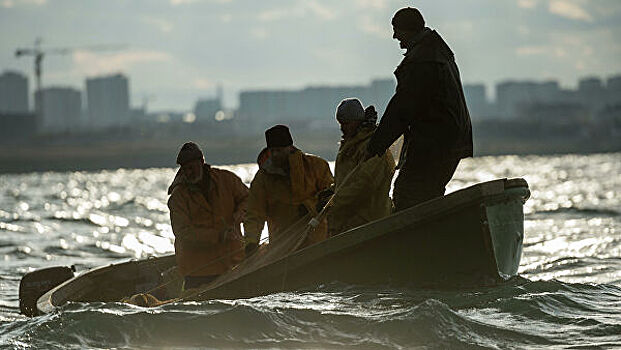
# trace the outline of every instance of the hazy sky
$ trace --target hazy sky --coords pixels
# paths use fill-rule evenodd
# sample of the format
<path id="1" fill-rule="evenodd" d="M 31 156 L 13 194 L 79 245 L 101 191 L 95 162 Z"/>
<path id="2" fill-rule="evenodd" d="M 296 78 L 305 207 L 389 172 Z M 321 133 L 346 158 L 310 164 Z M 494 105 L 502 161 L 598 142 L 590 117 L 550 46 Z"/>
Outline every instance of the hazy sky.
<path id="1" fill-rule="evenodd" d="M 405 6 L 415 6 L 421 10 L 429 26 L 439 31 L 455 52 L 464 83 L 484 82 L 489 93 L 495 83 L 506 78 L 533 79 L 557 78 L 563 86 L 574 87 L 578 78 L 589 75 L 604 77 L 621 73 L 621 0 L 433 0 L 411 1 L 366 0 L 105 0 L 0 0 L 0 70 L 18 70 L 27 74 L 33 87 L 33 59 L 28 57 L 14 58 L 15 48 L 32 45 L 37 36 L 43 37 L 43 47 L 76 47 L 109 44 L 125 44 L 126 48 L 118 51 L 96 52 L 77 50 L 70 55 L 45 57 L 43 84 L 72 86 L 83 90 L 85 77 L 122 71 L 130 77 L 131 101 L 136 107 L 149 95 L 149 110 L 169 109 L 190 110 L 197 98 L 213 96 L 217 82 L 223 83 L 227 105 L 235 106 L 239 90 L 265 88 L 298 88 L 310 85 L 340 85 L 367 84 L 372 78 L 389 78 L 401 58 L 401 50 L 392 38 L 390 19 L 396 10 Z"/>

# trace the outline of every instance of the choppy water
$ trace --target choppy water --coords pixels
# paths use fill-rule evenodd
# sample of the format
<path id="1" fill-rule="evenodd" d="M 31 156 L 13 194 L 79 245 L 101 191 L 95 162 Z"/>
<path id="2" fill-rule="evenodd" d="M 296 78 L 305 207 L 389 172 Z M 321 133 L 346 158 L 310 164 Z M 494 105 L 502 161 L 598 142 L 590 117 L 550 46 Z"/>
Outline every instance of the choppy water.
<path id="1" fill-rule="evenodd" d="M 17 292 L 21 275 L 36 268 L 72 264 L 80 270 L 128 258 L 165 254 L 173 251 L 172 234 L 168 219 L 166 189 L 175 169 L 121 170 L 113 171 L 0 175 L 0 348 L 351 348 L 355 349 L 444 348 L 621 348 L 621 153 L 584 156 L 512 156 L 476 158 L 463 161 L 449 187 L 449 192 L 479 182 L 501 177 L 525 177 L 531 186 L 532 196 L 526 205 L 525 244 L 519 278 L 505 286 L 475 290 L 441 291 L 410 289 L 374 289 L 334 284 L 303 292 L 278 294 L 245 300 L 176 304 L 150 309 L 115 303 L 99 304 L 71 304 L 52 314 L 30 319 L 19 315 Z M 255 166 L 227 166 L 248 183 L 256 170 Z"/>

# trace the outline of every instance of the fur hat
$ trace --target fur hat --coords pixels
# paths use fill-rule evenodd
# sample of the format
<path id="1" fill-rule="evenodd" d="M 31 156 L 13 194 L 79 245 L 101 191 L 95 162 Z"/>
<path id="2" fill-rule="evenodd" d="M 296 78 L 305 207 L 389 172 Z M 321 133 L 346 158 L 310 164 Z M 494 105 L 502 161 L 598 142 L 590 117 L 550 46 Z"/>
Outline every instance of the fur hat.
<path id="1" fill-rule="evenodd" d="M 281 124 L 273 126 L 265 131 L 265 135 L 267 146 L 268 148 L 275 147 L 284 147 L 293 145 L 293 140 L 288 127 L 284 125 Z"/>

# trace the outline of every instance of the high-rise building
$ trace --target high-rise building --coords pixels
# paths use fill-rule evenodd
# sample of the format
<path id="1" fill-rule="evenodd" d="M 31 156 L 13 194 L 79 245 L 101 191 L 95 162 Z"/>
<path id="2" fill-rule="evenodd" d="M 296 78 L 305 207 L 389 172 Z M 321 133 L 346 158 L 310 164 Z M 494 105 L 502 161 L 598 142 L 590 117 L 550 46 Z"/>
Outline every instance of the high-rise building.
<path id="1" fill-rule="evenodd" d="M 608 77 L 606 86 L 607 94 L 607 105 L 621 105 L 621 74 L 616 76 Z"/>
<path id="2" fill-rule="evenodd" d="M 606 100 L 604 92 L 605 92 L 602 80 L 596 77 L 587 77 L 580 80 L 578 84 L 578 91 L 577 91 L 579 102 L 590 109 L 594 110 L 602 107 L 606 104 Z"/>
<path id="3" fill-rule="evenodd" d="M 335 126 L 334 115 L 337 106 L 342 99 L 354 97 L 360 99 L 364 106 L 373 104 L 381 116 L 390 98 L 394 94 L 395 84 L 393 79 L 373 80 L 370 85 L 348 86 L 321 86 L 309 87 L 299 90 L 276 90 L 244 91 L 240 93 L 239 117 L 243 120 L 252 121 L 255 126 L 265 126 L 279 122 L 288 122 L 303 121 L 319 124 Z"/>
<path id="4" fill-rule="evenodd" d="M 617 76 L 612 76 L 607 79 L 607 85 L 606 83 L 607 89 L 615 91 L 621 91 L 621 75 L 615 75 Z"/>
<path id="5" fill-rule="evenodd" d="M 65 87 L 52 87 L 45 88 L 35 94 L 36 110 L 40 111 L 39 128 L 39 132 L 65 132 L 77 130 L 80 126 L 80 119 L 82 107 L 81 92 L 73 88 Z"/>
<path id="6" fill-rule="evenodd" d="M 28 98 L 28 82 L 27 77 L 17 72 L 7 71 L 0 75 L 0 112 L 9 113 L 27 113 L 29 109 Z"/>
<path id="7" fill-rule="evenodd" d="M 217 112 L 222 110 L 222 104 L 220 98 L 207 98 L 203 99 L 199 99 L 196 103 L 194 109 L 194 113 L 197 119 L 197 120 L 210 121 L 215 121 L 215 116 Z"/>
<path id="8" fill-rule="evenodd" d="M 475 118 L 480 118 L 487 117 L 488 111 L 488 102 L 487 104 L 485 85 L 481 84 L 464 84 L 463 89 L 467 106 L 471 117 L 477 119 Z"/>
<path id="9" fill-rule="evenodd" d="M 88 126 L 94 129 L 126 127 L 130 121 L 129 85 L 127 77 L 121 74 L 98 77 L 87 79 L 86 84 L 87 103 L 88 113 Z"/>
<path id="10" fill-rule="evenodd" d="M 536 82 L 532 81 L 523 81 L 519 82 L 513 81 L 506 82 L 502 82 L 496 85 L 496 106 L 501 117 L 508 118 L 520 117 L 524 115 L 524 111 L 534 104 L 543 103 L 556 103 L 560 102 L 562 95 L 557 81 Z"/>
<path id="11" fill-rule="evenodd" d="M 395 79 L 378 79 L 371 81 L 370 90 L 369 88 L 370 97 L 369 101 L 363 101 L 363 103 L 370 104 L 374 104 L 379 115 L 378 118 L 382 115 L 391 98 L 395 94 L 396 83 Z"/>

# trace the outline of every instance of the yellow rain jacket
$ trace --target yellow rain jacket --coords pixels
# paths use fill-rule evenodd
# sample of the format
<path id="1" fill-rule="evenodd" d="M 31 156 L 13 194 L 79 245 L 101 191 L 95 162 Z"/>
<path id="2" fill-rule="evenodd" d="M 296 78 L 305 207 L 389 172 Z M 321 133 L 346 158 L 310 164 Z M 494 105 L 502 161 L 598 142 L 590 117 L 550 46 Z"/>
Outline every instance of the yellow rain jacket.
<path id="1" fill-rule="evenodd" d="M 328 222 L 329 232 L 331 236 L 389 215 L 392 209 L 392 203 L 389 192 L 395 169 L 395 162 L 389 149 L 382 157 L 374 157 L 363 163 L 367 146 L 375 128 L 361 128 L 351 139 L 341 141 L 335 164 L 335 186 L 338 190 L 333 200 L 333 204 L 328 213 Z M 346 177 L 355 169 L 354 173 L 345 181 Z M 356 169 L 357 164 L 361 165 Z"/>
<path id="2" fill-rule="evenodd" d="M 327 162 L 322 158 L 296 150 L 289 155 L 289 173 L 278 173 L 278 169 L 271 167 L 269 159 L 263 163 L 251 183 L 246 216 L 244 222 L 245 235 L 248 241 L 257 242 L 259 238 L 265 223 L 267 221 L 270 242 L 278 241 L 280 233 L 289 227 L 309 212 L 314 217 L 316 213 L 317 194 L 331 185 L 333 181 L 333 177 Z M 303 246 L 314 244 L 327 238 L 327 223 L 325 219 L 309 236 Z"/>
<path id="3" fill-rule="evenodd" d="M 248 190 L 239 177 L 229 171 L 215 168 L 205 165 L 203 176 L 210 176 L 210 182 L 207 201 L 198 186 L 188 182 L 180 170 L 169 189 L 170 197 L 168 201 L 172 228 L 175 238 L 175 247 L 176 259 L 179 271 L 184 276 L 199 276 L 218 275 L 228 271 L 244 258 L 240 224 L 245 212 Z"/>

